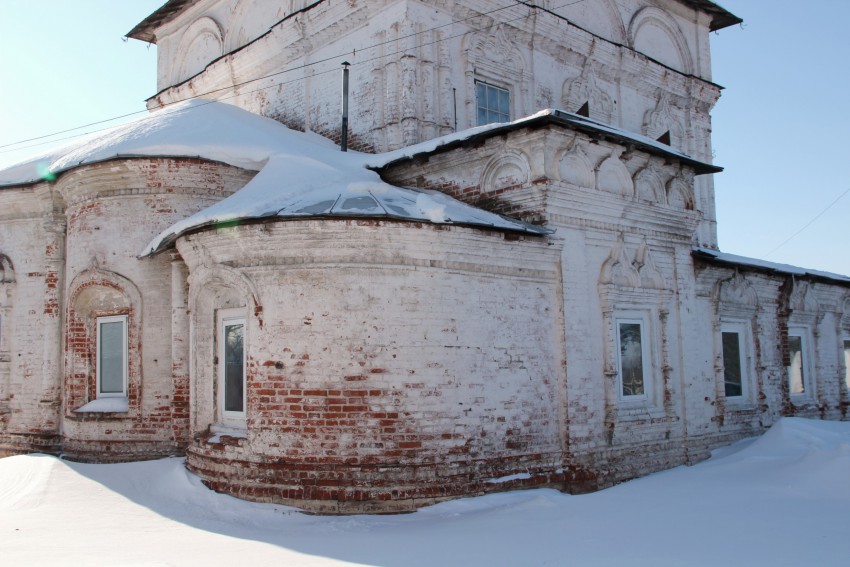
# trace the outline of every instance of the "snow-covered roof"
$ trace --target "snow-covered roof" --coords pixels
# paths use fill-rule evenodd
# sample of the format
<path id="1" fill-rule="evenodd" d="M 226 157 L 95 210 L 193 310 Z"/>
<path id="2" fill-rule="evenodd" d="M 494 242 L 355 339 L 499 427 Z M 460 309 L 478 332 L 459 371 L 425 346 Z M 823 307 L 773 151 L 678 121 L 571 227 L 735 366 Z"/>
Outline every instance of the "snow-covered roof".
<path id="1" fill-rule="evenodd" d="M 815 270 L 789 265 L 720 252 L 719 250 L 701 247 L 693 247 L 694 256 L 701 259 L 729 265 L 750 268 L 770 272 L 799 276 L 805 276 L 824 279 L 844 283 L 850 283 L 850 276 Z"/>
<path id="2" fill-rule="evenodd" d="M 583 116 L 556 109 L 545 109 L 535 114 L 510 122 L 493 124 L 472 128 L 388 152 L 371 156 L 366 162 L 368 167 L 379 170 L 394 163 L 421 156 L 450 150 L 478 138 L 490 136 L 525 127 L 535 127 L 548 123 L 561 125 L 576 130 L 582 131 L 594 136 L 607 138 L 617 143 L 675 160 L 691 166 L 697 174 L 723 172 L 723 168 L 699 161 L 670 146 L 646 136 L 614 127 Z"/>
<path id="3" fill-rule="evenodd" d="M 113 128 L 86 136 L 70 144 L 9 167 L 0 171 L 0 186 L 29 184 L 42 181 L 49 172 L 52 177 L 79 166 L 124 157 L 198 157 L 221 162 L 251 170 L 259 170 L 265 165 L 272 150 L 285 144 L 289 130 L 276 122 L 223 103 L 197 99 L 171 106 Z M 326 148 L 330 142 L 315 134 L 299 134 L 298 144 L 304 148 L 303 153 L 307 154 L 315 147 Z"/>
<path id="4" fill-rule="evenodd" d="M 171 106 L 140 119 L 88 137 L 63 148 L 0 171 L 0 187 L 35 183 L 76 167 L 116 158 L 137 157 L 196 157 L 216 161 L 259 172 L 251 181 L 233 195 L 173 225 L 154 238 L 141 254 L 148 255 L 160 251 L 186 232 L 219 223 L 258 218 L 353 217 L 383 218 L 484 227 L 539 235 L 550 234 L 551 230 L 478 209 L 439 192 L 398 187 L 385 183 L 377 173 L 367 167 L 376 156 L 357 152 L 341 152 L 331 141 L 316 134 L 293 131 L 277 122 L 224 103 L 196 99 Z"/>

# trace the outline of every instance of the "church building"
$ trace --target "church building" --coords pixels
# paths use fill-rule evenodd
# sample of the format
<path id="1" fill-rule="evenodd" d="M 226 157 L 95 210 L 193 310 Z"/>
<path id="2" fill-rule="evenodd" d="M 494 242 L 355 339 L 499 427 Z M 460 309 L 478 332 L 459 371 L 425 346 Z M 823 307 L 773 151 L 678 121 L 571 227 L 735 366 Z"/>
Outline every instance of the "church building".
<path id="1" fill-rule="evenodd" d="M 718 250 L 715 213 L 710 113 L 722 89 L 712 81 L 709 34 L 742 21 L 710 0 L 347 0 L 169 0 L 127 34 L 158 46 L 157 92 L 147 101 L 150 115 L 0 172 L 0 456 L 37 451 L 92 463 L 178 456 L 214 490 L 257 501 L 282 503 L 329 514 L 402 512 L 450 498 L 543 485 L 578 494 L 707 457 L 712 449 L 764 431 L 783 415 L 846 420 L 850 399 L 850 278 L 728 254 Z M 341 129 L 341 98 L 347 105 L 347 130 Z"/>

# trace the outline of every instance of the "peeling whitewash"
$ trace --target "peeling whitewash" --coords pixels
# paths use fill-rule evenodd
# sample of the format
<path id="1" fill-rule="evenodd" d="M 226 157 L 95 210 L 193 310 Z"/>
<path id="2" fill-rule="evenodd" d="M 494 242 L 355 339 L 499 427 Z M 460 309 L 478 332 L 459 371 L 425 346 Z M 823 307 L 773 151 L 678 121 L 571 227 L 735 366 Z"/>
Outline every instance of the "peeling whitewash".
<path id="1" fill-rule="evenodd" d="M 723 254 L 716 249 L 709 113 L 721 90 L 711 82 L 708 32 L 739 20 L 710 2 L 683 0 L 494 5 L 478 1 L 278 2 L 172 0 L 129 34 L 159 45 L 159 93 L 149 100 L 152 116 L 0 173 L 0 454 L 42 451 L 97 463 L 187 454 L 187 465 L 215 489 L 253 500 L 284 502 L 325 513 L 405 511 L 446 498 L 540 484 L 580 493 L 706 457 L 712 448 L 763 431 L 784 415 L 845 419 L 850 402 L 847 362 L 850 339 L 849 278 Z M 337 139 L 340 61 L 352 62 L 352 146 L 380 154 L 338 153 L 327 138 Z M 477 128 L 477 81 L 509 93 L 505 124 Z M 204 93 L 215 102 L 169 103 Z"/>

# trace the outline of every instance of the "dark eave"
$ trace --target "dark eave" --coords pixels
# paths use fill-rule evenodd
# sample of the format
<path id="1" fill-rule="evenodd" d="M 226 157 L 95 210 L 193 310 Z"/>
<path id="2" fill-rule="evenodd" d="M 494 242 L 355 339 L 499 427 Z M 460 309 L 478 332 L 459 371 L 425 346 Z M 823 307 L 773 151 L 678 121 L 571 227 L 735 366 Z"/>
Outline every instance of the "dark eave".
<path id="1" fill-rule="evenodd" d="M 712 16 L 710 27 L 710 31 L 716 31 L 734 25 L 742 23 L 743 20 L 731 13 L 714 2 L 707 0 L 679 0 L 684 4 L 692 8 L 708 14 Z"/>
<path id="2" fill-rule="evenodd" d="M 185 10 L 195 3 L 198 0 L 168 0 L 166 3 L 134 27 L 131 31 L 126 34 L 126 37 L 136 39 L 150 43 L 156 43 L 157 39 L 155 33 L 160 26 L 172 20 Z"/>
<path id="3" fill-rule="evenodd" d="M 832 284 L 840 284 L 850 287 L 850 276 L 789 265 L 770 262 L 763 260 L 725 253 L 718 250 L 701 247 L 696 247 L 692 249 L 693 259 L 706 263 L 741 270 L 745 270 L 786 277 L 789 276 L 797 278 L 802 277 Z"/>

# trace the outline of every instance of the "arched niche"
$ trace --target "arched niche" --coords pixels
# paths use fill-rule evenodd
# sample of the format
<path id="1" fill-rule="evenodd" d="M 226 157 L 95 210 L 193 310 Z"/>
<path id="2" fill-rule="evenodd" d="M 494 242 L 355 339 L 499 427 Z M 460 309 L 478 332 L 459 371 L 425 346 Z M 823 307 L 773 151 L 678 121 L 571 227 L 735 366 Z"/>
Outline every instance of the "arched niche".
<path id="1" fill-rule="evenodd" d="M 678 177 L 671 180 L 668 184 L 666 201 L 669 206 L 680 209 L 691 210 L 695 209 L 694 197 L 692 189 L 684 179 Z"/>
<path id="2" fill-rule="evenodd" d="M 189 304 L 191 323 L 190 346 L 191 350 L 190 377 L 190 387 L 193 394 L 191 410 L 192 428 L 196 431 L 205 429 L 221 421 L 217 411 L 217 332 L 218 326 L 217 315 L 221 312 L 239 311 L 250 329 L 252 316 L 258 313 L 259 299 L 252 281 L 237 271 L 222 265 L 202 266 L 195 268 L 189 278 Z M 245 345 L 246 356 L 251 348 L 251 338 L 249 330 Z"/>
<path id="3" fill-rule="evenodd" d="M 270 29 L 270 25 L 278 22 L 288 14 L 301 8 L 301 2 L 283 1 L 271 1 L 257 2 L 253 0 L 239 0 L 233 9 L 229 20 L 226 25 L 226 34 L 224 40 L 225 52 L 230 52 L 243 46 L 263 35 Z"/>
<path id="4" fill-rule="evenodd" d="M 74 411 L 98 398 L 96 376 L 98 319 L 104 317 L 126 316 L 126 387 L 127 411 L 132 415 L 137 413 L 141 402 L 140 398 L 142 374 L 141 354 L 142 320 L 143 307 L 141 292 L 131 280 L 115 272 L 95 268 L 91 268 L 78 273 L 71 282 L 68 289 L 68 299 L 65 312 L 65 332 L 66 342 L 64 392 L 65 407 L 70 411 Z"/>
<path id="5" fill-rule="evenodd" d="M 626 32 L 622 15 L 616 3 L 612 0 L 595 0 L 591 2 L 560 2 L 556 0 L 548 0 L 549 8 L 564 17 L 577 26 L 594 34 L 615 43 L 622 44 L 626 43 Z"/>
<path id="6" fill-rule="evenodd" d="M 623 150 L 619 148 L 613 151 L 610 157 L 603 161 L 598 168 L 596 184 L 597 189 L 603 191 L 629 198 L 634 198 L 634 186 L 630 175 L 625 165 L 619 158 Z"/>
<path id="7" fill-rule="evenodd" d="M 635 191 L 638 199 L 653 203 L 666 204 L 666 192 L 661 177 L 654 167 L 647 167 L 642 170 L 636 175 L 634 183 L 635 187 Z"/>
<path id="8" fill-rule="evenodd" d="M 561 181 L 584 188 L 593 189 L 595 182 L 595 178 L 592 164 L 580 146 L 577 143 L 572 149 L 564 153 L 559 160 L 559 177 Z"/>
<path id="9" fill-rule="evenodd" d="M 634 49 L 667 66 L 685 74 L 693 74 L 692 55 L 686 39 L 680 28 L 670 15 L 659 8 L 651 6 L 646 6 L 635 13 L 629 25 L 628 33 L 630 46 Z"/>
<path id="10" fill-rule="evenodd" d="M 482 190 L 488 193 L 512 187 L 528 184 L 530 168 L 528 161 L 523 152 L 512 150 L 491 159 L 485 167 L 482 174 L 481 185 Z"/>
<path id="11" fill-rule="evenodd" d="M 180 62 L 177 67 L 179 70 L 174 82 L 182 81 L 194 76 L 204 70 L 208 64 L 223 54 L 223 34 L 220 26 L 214 19 L 204 16 L 194 22 L 185 30 L 179 44 L 175 59 Z"/>

